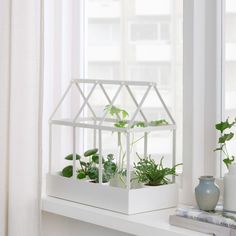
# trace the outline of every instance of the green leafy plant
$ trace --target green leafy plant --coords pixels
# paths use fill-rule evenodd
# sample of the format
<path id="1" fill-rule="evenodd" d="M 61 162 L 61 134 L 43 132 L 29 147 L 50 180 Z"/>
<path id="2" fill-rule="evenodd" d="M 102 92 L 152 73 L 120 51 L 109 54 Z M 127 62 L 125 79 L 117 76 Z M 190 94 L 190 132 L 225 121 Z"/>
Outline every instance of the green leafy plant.
<path id="1" fill-rule="evenodd" d="M 234 162 L 235 158 L 235 156 L 229 154 L 227 148 L 227 143 L 233 139 L 234 135 L 234 133 L 229 131 L 231 130 L 230 129 L 234 127 L 236 124 L 236 117 L 233 122 L 229 122 L 229 118 L 228 117 L 225 121 L 221 121 L 221 122 L 215 125 L 216 130 L 220 131 L 221 134 L 218 140 L 219 147 L 214 150 L 215 151 L 220 151 L 224 156 L 223 162 L 224 162 L 227 168 Z"/>
<path id="2" fill-rule="evenodd" d="M 71 165 L 66 166 L 64 169 L 63 167 L 62 173 L 61 171 L 62 176 L 69 178 L 73 176 L 73 166 Z M 71 161 L 73 160 L 73 154 L 70 154 L 66 156 L 65 159 Z M 76 160 L 80 160 L 81 158 L 81 156 L 77 154 L 76 155 Z"/>
<path id="3" fill-rule="evenodd" d="M 123 109 L 119 108 L 115 106 L 109 105 L 107 105 L 104 110 L 108 112 L 111 116 L 116 116 L 117 118 L 119 117 L 119 119 L 117 119 L 117 121 L 114 125 L 115 127 L 120 128 L 125 128 L 128 123 L 126 119 L 129 115 L 127 111 Z"/>
<path id="4" fill-rule="evenodd" d="M 147 124 L 144 123 L 146 122 L 140 121 L 136 122 L 130 127 L 133 128 L 138 127 L 142 128 L 147 127 Z"/>
<path id="5" fill-rule="evenodd" d="M 154 159 L 152 159 L 150 155 L 146 158 L 142 158 L 139 156 L 139 160 L 136 165 L 136 163 L 134 163 L 135 174 L 137 177 L 138 181 L 147 185 L 151 186 L 155 186 L 164 185 L 170 183 L 169 176 L 176 176 L 176 167 L 183 164 L 178 164 L 171 168 L 164 167 L 163 165 L 163 161 L 164 157 L 162 157 L 159 164 L 156 163 Z"/>
<path id="6" fill-rule="evenodd" d="M 81 168 L 77 170 L 77 178 L 80 179 L 84 179 L 88 177 L 91 179 L 93 179 L 89 177 L 92 177 L 95 171 L 94 169 L 96 164 L 97 163 L 99 162 L 98 150 L 97 148 L 93 149 L 90 149 L 84 152 L 84 158 L 79 160 L 80 167 Z"/>
<path id="7" fill-rule="evenodd" d="M 151 121 L 149 125 L 151 126 L 155 126 L 168 125 L 169 123 L 164 119 L 159 120 Z"/>
<path id="8" fill-rule="evenodd" d="M 117 128 L 126 128 L 129 122 L 128 122 L 127 118 L 129 114 L 125 109 L 121 108 L 111 105 L 107 105 L 104 110 L 111 116 L 116 118 L 114 125 Z M 126 152 L 122 144 L 122 139 L 123 135 L 125 139 L 126 136 L 125 133 L 118 132 L 118 140 L 119 152 L 118 171 L 118 175 L 121 181 L 124 182 L 124 172 L 125 174 L 124 165 L 124 161 L 126 154 Z M 148 126 L 153 126 L 168 125 L 167 121 L 163 119 L 159 120 L 155 120 L 150 122 L 139 121 L 135 121 L 130 128 L 132 129 L 135 128 L 144 128 Z M 134 144 L 135 144 L 142 140 L 145 136 L 140 137 L 136 140 L 134 139 L 135 137 L 133 132 L 132 135 L 132 140 L 130 145 L 131 147 L 131 154 L 133 149 Z"/>
<path id="9" fill-rule="evenodd" d="M 109 182 L 110 179 L 114 176 L 117 171 L 117 167 L 115 163 L 114 164 L 114 159 L 113 154 L 108 154 L 106 160 L 103 159 L 103 167 L 102 182 L 104 183 Z M 92 162 L 90 162 L 90 165 L 87 171 L 87 174 L 88 176 L 93 182 L 98 183 L 99 181 L 99 173 L 98 162 L 97 157 L 96 159 L 92 159 Z"/>
<path id="10" fill-rule="evenodd" d="M 107 105 L 104 110 L 108 112 L 112 117 L 116 116 L 117 120 L 114 124 L 115 127 L 120 128 L 124 128 L 127 126 L 128 122 L 126 118 L 130 115 L 129 114 L 125 109 L 121 108 L 111 105 Z M 166 125 L 170 124 L 164 119 L 160 119 L 162 120 L 155 120 L 148 123 L 146 123 L 143 121 L 136 121 L 131 127 L 131 128 L 140 127 L 145 128 L 143 127 L 152 126 L 157 126 Z"/>
<path id="11" fill-rule="evenodd" d="M 96 147 L 95 149 L 91 149 L 86 151 L 84 154 L 84 158 L 82 159 L 80 155 L 76 154 L 76 160 L 79 161 L 80 168 L 76 171 L 77 173 L 77 178 L 81 180 L 82 179 L 88 178 L 94 182 L 97 183 L 99 182 L 99 159 L 98 150 Z M 103 174 L 102 178 L 103 178 L 102 182 L 107 182 L 114 176 L 117 171 L 117 167 L 115 163 L 114 162 L 114 154 L 110 154 L 106 156 L 106 161 L 103 157 L 102 159 L 103 169 Z M 73 167 L 74 166 L 70 165 L 63 168 L 62 172 L 62 176 L 67 177 L 69 178 L 73 176 Z M 73 154 L 69 154 L 69 155 L 64 158 L 67 160 L 73 160 Z"/>
<path id="12" fill-rule="evenodd" d="M 107 105 L 104 110 L 111 116 L 116 118 L 114 125 L 117 128 L 125 128 L 127 127 L 129 123 L 127 119 L 129 115 L 129 114 L 125 109 L 110 105 Z M 126 185 L 125 181 L 126 175 L 126 171 L 124 168 L 124 160 L 126 155 L 126 151 L 123 146 L 122 141 L 122 137 L 126 138 L 126 134 L 124 133 L 118 132 L 118 136 L 119 156 L 118 166 L 117 170 L 116 175 L 124 185 L 125 186 Z M 138 128 L 144 128 L 148 126 L 153 126 L 168 125 L 167 121 L 163 119 L 159 120 L 155 120 L 150 122 L 139 121 L 135 121 L 130 128 L 132 129 L 137 127 Z M 134 138 L 134 133 L 132 133 L 132 140 L 130 145 L 131 147 L 131 152 L 132 154 L 133 146 L 144 138 L 144 135 L 136 140 Z"/>

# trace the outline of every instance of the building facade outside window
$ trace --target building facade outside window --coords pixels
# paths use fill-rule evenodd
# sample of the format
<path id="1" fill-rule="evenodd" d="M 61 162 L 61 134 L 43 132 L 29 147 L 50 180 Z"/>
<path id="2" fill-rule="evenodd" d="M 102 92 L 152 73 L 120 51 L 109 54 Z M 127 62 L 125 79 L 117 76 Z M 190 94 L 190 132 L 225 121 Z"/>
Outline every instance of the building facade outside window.
<path id="1" fill-rule="evenodd" d="M 183 22 L 183 17 L 182 0 L 110 0 L 89 0 L 85 2 L 85 25 L 87 34 L 85 38 L 87 45 L 85 52 L 86 58 L 87 77 L 94 79 L 98 78 L 102 79 L 117 80 L 150 81 L 156 82 L 160 91 L 166 102 L 178 125 L 177 134 L 177 162 L 182 162 L 182 94 L 183 90 L 182 67 L 182 28 L 179 24 Z M 150 145 L 151 154 L 155 156 L 158 152 L 158 143 L 161 151 L 157 157 L 166 156 L 167 161 L 171 166 L 171 149 L 167 140 L 167 134 L 157 134 Z M 165 113 L 161 108 L 156 110 L 156 115 L 155 119 L 166 119 Z M 152 101 L 147 108 L 151 111 L 156 104 Z M 124 101 L 120 101 L 121 108 Z M 144 112 L 148 113 L 148 110 Z"/>
<path id="2" fill-rule="evenodd" d="M 226 120 L 229 116 L 232 121 L 236 116 L 236 58 L 236 26 L 235 28 L 236 20 L 236 2 L 232 0 L 224 0 L 223 3 L 223 34 L 223 58 L 222 65 L 223 69 L 222 78 L 222 118 Z M 228 152 L 235 156 L 236 152 L 235 137 L 234 140 L 228 144 Z M 223 164 L 222 169 L 223 167 L 222 175 L 226 170 Z M 236 132 L 236 129 L 233 131 Z"/>

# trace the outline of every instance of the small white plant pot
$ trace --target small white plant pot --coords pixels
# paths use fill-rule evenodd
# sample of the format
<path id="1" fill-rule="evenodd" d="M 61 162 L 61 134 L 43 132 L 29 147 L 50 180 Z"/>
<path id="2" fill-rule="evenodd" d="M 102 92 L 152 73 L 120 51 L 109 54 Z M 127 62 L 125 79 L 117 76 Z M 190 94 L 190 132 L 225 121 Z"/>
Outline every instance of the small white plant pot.
<path id="1" fill-rule="evenodd" d="M 126 176 L 116 173 L 114 177 L 110 179 L 109 185 L 113 187 L 126 188 L 127 184 Z M 134 171 L 132 171 L 131 174 L 131 189 L 135 189 L 142 188 L 143 186 L 143 184 L 138 182 L 138 180 L 136 180 L 136 176 Z"/>
<path id="2" fill-rule="evenodd" d="M 229 172 L 224 176 L 224 200 L 223 198 L 224 205 L 223 203 L 224 210 L 232 212 L 236 212 L 236 164 L 232 164 L 229 168 Z"/>

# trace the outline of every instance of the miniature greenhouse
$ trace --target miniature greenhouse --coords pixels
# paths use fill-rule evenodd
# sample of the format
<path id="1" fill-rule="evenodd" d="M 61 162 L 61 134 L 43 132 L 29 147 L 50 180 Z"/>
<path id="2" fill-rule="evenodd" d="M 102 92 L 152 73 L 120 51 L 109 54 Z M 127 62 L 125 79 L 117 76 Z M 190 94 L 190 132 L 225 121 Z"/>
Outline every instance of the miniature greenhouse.
<path id="1" fill-rule="evenodd" d="M 178 198 L 177 186 L 175 182 L 175 169 L 177 165 L 175 159 L 176 127 L 175 122 L 158 90 L 156 83 L 150 82 L 121 81 L 78 79 L 73 79 L 55 109 L 49 120 L 49 172 L 47 176 L 47 195 L 122 213 L 131 214 L 155 210 L 176 206 Z M 164 168 L 165 158 L 157 154 L 159 162 L 155 161 L 151 153 L 160 151 L 161 145 L 156 141 L 149 142 L 155 136 L 157 140 L 160 132 L 168 132 L 168 149 L 170 153 L 170 167 Z M 155 117 L 160 108 L 164 117 Z M 154 151 L 150 151 L 151 147 Z"/>

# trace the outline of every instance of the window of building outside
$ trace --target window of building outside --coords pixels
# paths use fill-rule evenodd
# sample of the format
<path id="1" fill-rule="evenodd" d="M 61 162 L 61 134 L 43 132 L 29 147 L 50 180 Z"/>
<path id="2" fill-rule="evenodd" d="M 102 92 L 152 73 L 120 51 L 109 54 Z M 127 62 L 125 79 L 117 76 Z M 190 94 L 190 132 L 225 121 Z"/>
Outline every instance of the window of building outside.
<path id="1" fill-rule="evenodd" d="M 87 46 L 85 51 L 86 57 L 86 77 L 92 79 L 121 80 L 144 81 L 153 81 L 157 83 L 159 90 L 165 101 L 177 124 L 177 162 L 182 162 L 182 116 L 183 112 L 182 101 L 183 84 L 182 67 L 182 50 L 183 46 L 182 35 L 183 9 L 183 0 L 88 0 L 85 1 L 86 17 L 85 22 L 87 34 L 85 38 Z M 171 164 L 171 149 L 169 145 L 168 134 L 164 132 L 160 132 L 155 134 L 149 146 L 150 154 L 159 156 L 164 156 L 167 163 Z M 166 114 L 160 106 L 156 111 L 155 119 L 166 119 Z M 97 110 L 103 111 L 104 104 L 100 101 L 96 101 Z M 151 101 L 148 107 L 145 111 L 147 113 L 152 110 L 155 103 Z M 227 62 L 227 68 L 234 71 L 233 61 Z M 119 101 L 119 106 L 123 107 L 125 99 Z M 226 95 L 230 96 L 231 90 L 228 89 Z M 109 140 L 109 134 L 103 138 Z M 232 90 L 232 85 L 228 87 Z M 140 90 L 140 95 L 144 92 Z M 88 144 L 90 137 L 88 134 Z M 111 94 L 115 92 L 110 90 Z M 234 36 L 230 36 L 234 40 Z"/>
<path id="2" fill-rule="evenodd" d="M 224 37 L 223 44 L 224 53 L 223 62 L 223 84 L 224 84 L 222 93 L 223 95 L 222 99 L 223 101 L 222 105 L 223 109 L 223 118 L 225 119 L 229 117 L 232 121 L 236 116 L 236 98 L 235 100 L 236 94 L 236 30 L 235 26 L 236 22 L 236 1 L 232 0 L 225 0 L 225 5 L 224 10 L 225 8 L 223 23 L 224 32 L 223 39 Z M 235 156 L 236 150 L 235 139 L 229 143 L 228 148 L 229 153 Z M 223 165 L 223 173 L 226 171 Z M 233 130 L 236 132 L 236 129 Z"/>

